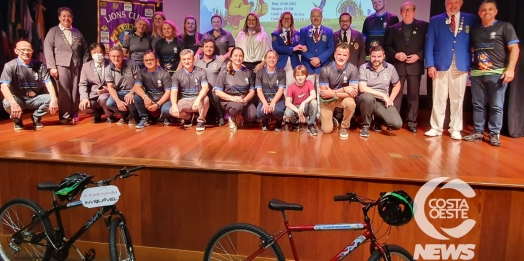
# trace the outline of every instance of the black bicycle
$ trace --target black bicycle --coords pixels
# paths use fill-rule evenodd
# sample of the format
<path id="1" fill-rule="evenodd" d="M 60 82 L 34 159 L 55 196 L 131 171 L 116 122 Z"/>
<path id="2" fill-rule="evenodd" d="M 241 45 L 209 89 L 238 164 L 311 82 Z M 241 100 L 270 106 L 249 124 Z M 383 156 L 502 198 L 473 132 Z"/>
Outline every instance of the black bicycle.
<path id="1" fill-rule="evenodd" d="M 105 189 L 114 187 L 109 184 L 117 178 L 126 178 L 139 175 L 130 174 L 145 167 L 141 166 L 130 169 L 123 168 L 112 178 L 96 182 L 90 181 L 95 177 L 82 173 L 75 173 L 67 177 L 59 184 L 51 182 L 45 182 L 38 184 L 37 189 L 52 192 L 53 197 L 52 208 L 45 211 L 34 201 L 24 198 L 16 198 L 3 205 L 0 209 L 0 259 L 5 261 L 16 260 L 32 260 L 47 261 L 52 257 L 59 261 L 66 260 L 69 255 L 70 247 L 74 248 L 83 261 L 93 261 L 96 254 L 94 249 L 87 250 L 83 256 L 74 243 L 83 234 L 96 222 L 103 217 L 109 229 L 109 239 L 110 261 L 135 261 L 133 246 L 124 215 L 115 207 L 120 195 Z M 87 204 L 94 206 L 102 205 L 92 218 L 75 233 L 70 239 L 66 239 L 60 213 L 62 211 Z M 76 200 L 79 194 L 83 192 L 90 185 L 100 188 L 99 192 L 86 195 L 82 194 L 81 200 Z M 56 217 L 57 227 L 53 228 L 50 221 L 50 216 L 54 213 Z M 57 197 L 62 201 L 67 203 L 57 204 Z"/>

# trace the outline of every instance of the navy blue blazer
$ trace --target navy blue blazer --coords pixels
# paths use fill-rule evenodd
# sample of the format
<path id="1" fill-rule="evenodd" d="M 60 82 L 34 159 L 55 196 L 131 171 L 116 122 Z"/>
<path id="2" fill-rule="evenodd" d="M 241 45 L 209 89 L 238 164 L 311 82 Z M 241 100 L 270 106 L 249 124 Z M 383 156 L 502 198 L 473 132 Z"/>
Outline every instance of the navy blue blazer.
<path id="1" fill-rule="evenodd" d="M 299 32 L 295 30 L 295 32 L 291 33 L 291 39 L 292 37 L 291 45 L 286 45 L 284 39 L 285 37 L 282 31 L 275 30 L 275 31 L 271 33 L 272 41 L 272 49 L 278 53 L 279 57 L 276 66 L 278 68 L 284 68 L 289 58 L 291 59 L 291 64 L 294 70 L 300 64 L 300 60 L 298 54 L 302 52 L 298 51 L 293 51 L 293 48 L 299 44 Z"/>
<path id="2" fill-rule="evenodd" d="M 462 12 L 460 12 L 458 27 L 457 35 L 455 36 L 451 29 L 451 25 L 445 22 L 448 18 L 447 12 L 430 18 L 425 45 L 425 67 L 435 67 L 437 71 L 447 71 L 450 67 L 452 63 L 453 55 L 455 53 L 457 69 L 464 72 L 469 72 L 471 65 L 470 33 L 476 25 L 478 20 L 474 15 Z"/>
<path id="3" fill-rule="evenodd" d="M 314 35 L 313 26 L 309 25 L 300 29 L 300 44 L 305 45 L 308 51 L 302 53 L 302 63 L 308 70 L 308 74 L 319 74 L 322 67 L 330 63 L 332 57 L 334 52 L 334 38 L 332 29 L 324 26 L 320 26 L 321 33 L 319 41 L 316 44 L 314 40 Z M 310 59 L 314 57 L 318 57 L 322 63 L 320 67 L 314 68 L 310 63 Z"/>

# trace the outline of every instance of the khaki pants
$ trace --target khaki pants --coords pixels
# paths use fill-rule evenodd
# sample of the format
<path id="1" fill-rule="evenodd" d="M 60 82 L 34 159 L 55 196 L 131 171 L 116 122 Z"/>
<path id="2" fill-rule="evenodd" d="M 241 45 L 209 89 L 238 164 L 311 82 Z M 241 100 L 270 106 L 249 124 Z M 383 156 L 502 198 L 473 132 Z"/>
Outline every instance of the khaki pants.
<path id="1" fill-rule="evenodd" d="M 188 120 L 190 119 L 192 113 L 195 113 L 192 108 L 194 101 L 195 103 L 196 97 L 192 97 L 194 98 L 188 98 L 180 99 L 177 104 L 179 111 L 179 116 L 181 119 Z M 200 122 L 205 123 L 206 121 L 206 115 L 208 111 L 209 107 L 209 99 L 206 95 L 202 101 L 201 101 L 199 105 L 197 122 Z"/>
<path id="2" fill-rule="evenodd" d="M 350 127 L 350 121 L 355 111 L 356 105 L 354 98 L 346 98 L 342 99 L 337 99 L 337 100 L 325 103 L 320 101 L 320 110 L 321 128 L 324 133 L 331 133 L 333 130 L 333 111 L 337 108 L 343 108 L 344 110 L 343 115 L 343 119 L 341 124 L 341 128 L 346 128 L 346 129 Z"/>

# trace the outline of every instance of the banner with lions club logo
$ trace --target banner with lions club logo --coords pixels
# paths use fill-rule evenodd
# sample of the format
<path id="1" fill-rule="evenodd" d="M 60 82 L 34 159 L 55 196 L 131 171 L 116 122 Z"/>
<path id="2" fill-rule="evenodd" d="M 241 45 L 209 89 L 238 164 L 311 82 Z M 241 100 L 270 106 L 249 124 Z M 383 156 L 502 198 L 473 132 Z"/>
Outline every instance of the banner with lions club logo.
<path id="1" fill-rule="evenodd" d="M 104 44 L 107 52 L 115 45 L 121 45 L 125 36 L 129 34 L 133 33 L 135 21 L 141 17 L 146 17 L 152 25 L 153 23 L 152 19 L 155 12 L 155 4 L 154 0 L 117 1 L 115 0 L 98 0 L 98 28 L 99 32 L 98 37 L 98 41 Z"/>

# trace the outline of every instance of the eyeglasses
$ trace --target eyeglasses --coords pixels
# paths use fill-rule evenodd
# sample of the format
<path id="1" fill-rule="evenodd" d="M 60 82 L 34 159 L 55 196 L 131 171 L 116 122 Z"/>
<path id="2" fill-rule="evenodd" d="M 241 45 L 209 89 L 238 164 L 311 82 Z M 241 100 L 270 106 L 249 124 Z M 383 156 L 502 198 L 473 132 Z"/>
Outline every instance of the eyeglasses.
<path id="1" fill-rule="evenodd" d="M 147 63 L 151 62 L 155 62 L 157 60 L 155 59 L 144 59 L 144 62 L 148 62 Z"/>
<path id="2" fill-rule="evenodd" d="M 31 53 L 34 51 L 31 49 L 15 49 L 18 51 L 24 53 L 24 52 L 27 53 Z"/>

